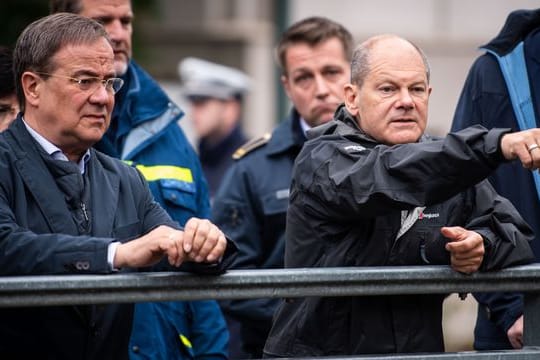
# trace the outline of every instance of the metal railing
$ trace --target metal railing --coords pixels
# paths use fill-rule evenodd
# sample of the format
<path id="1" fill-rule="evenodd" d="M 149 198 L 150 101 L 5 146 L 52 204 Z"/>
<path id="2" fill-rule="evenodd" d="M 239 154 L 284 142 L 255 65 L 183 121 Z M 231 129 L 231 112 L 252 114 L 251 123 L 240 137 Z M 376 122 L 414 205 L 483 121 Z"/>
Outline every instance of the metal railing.
<path id="1" fill-rule="evenodd" d="M 445 266 L 326 268 L 259 270 L 232 270 L 220 276 L 198 275 L 172 272 L 93 275 L 27 276 L 0 277 L 0 307 L 40 306 L 94 304 L 180 300 L 299 297 L 314 296 L 360 296 L 414 294 L 433 294 L 502 291 L 519 291 L 525 293 L 525 311 L 524 349 L 517 351 L 469 352 L 437 354 L 367 356 L 341 357 L 349 359 L 405 359 L 409 360 L 432 359 L 540 359 L 540 263 L 492 272 L 464 275 L 456 272 Z"/>

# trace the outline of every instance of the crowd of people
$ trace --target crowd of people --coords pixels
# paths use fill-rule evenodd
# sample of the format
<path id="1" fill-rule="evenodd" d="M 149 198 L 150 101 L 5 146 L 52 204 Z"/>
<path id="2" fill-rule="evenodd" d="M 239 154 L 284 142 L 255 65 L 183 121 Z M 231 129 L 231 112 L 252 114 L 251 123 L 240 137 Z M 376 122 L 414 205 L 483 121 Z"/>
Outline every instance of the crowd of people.
<path id="1" fill-rule="evenodd" d="M 251 89 L 249 76 L 239 70 L 194 57 L 183 60 L 178 69 L 199 138 L 197 152 L 190 144 L 178 123 L 185 112 L 168 97 L 161 87 L 132 57 L 133 8 L 130 0 L 50 0 L 51 14 L 28 24 L 12 49 L 0 48 L 0 248 L 0 275 L 106 274 L 143 271 L 181 271 L 218 275 L 229 269 L 426 265 L 447 265 L 458 272 L 467 274 L 534 262 L 540 257 L 540 245 L 534 235 L 540 230 L 540 148 L 538 71 L 540 38 L 540 9 L 512 11 L 499 35 L 483 47 L 487 52 L 473 63 L 459 100 L 450 134 L 436 138 L 426 133 L 431 71 L 427 57 L 418 45 L 395 34 L 374 35 L 355 46 L 352 34 L 343 25 L 324 17 L 307 17 L 285 29 L 275 48 L 282 85 L 292 104 L 290 114 L 272 132 L 248 140 L 242 130 L 244 97 Z M 276 358 L 444 351 L 441 305 L 446 295 L 424 295 L 192 301 L 0 309 L 0 355 L 12 358 L 80 359 L 211 359 Z M 523 296 L 518 293 L 473 294 L 479 303 L 474 347 L 482 351 L 523 347 Z"/>

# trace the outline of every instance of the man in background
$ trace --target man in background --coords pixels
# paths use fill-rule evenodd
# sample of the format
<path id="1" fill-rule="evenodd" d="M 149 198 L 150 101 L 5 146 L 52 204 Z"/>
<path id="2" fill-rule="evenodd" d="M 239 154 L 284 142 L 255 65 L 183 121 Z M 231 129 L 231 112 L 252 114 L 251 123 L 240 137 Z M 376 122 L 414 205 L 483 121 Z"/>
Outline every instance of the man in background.
<path id="1" fill-rule="evenodd" d="M 350 79 L 350 61 L 353 41 L 351 33 L 341 25 L 327 18 L 311 17 L 295 23 L 284 32 L 277 47 L 277 57 L 281 71 L 281 82 L 293 106 L 289 116 L 271 133 L 247 143 L 235 153 L 235 163 L 225 177 L 214 199 L 213 208 L 213 220 L 238 243 L 239 255 L 234 264 L 235 268 L 250 269 L 283 268 L 285 236 L 285 218 L 289 200 L 289 189 L 293 163 L 306 139 L 305 133 L 308 129 L 330 121 L 337 107 L 343 100 L 343 87 Z M 272 316 L 279 303 L 279 299 L 258 299 L 254 300 L 234 300 L 221 302 L 225 314 L 241 323 L 241 341 L 243 349 L 253 358 L 262 358 L 262 350 L 271 326 Z"/>
<path id="2" fill-rule="evenodd" d="M 104 26 L 112 42 L 114 53 L 114 65 L 116 74 L 124 80 L 124 87 L 114 96 L 116 101 L 109 128 L 95 148 L 111 156 L 122 159 L 136 167 L 148 181 L 153 196 L 175 221 L 183 226 L 190 217 L 208 218 L 210 211 L 207 186 L 196 154 L 177 123 L 183 115 L 182 110 L 170 100 L 158 84 L 132 58 L 132 38 L 134 14 L 130 0 L 50 0 L 51 12 L 71 12 L 94 19 Z M 226 325 L 216 301 L 195 301 L 191 302 L 142 303 L 136 304 L 130 348 L 130 358 L 176 359 L 192 356 L 212 356 L 216 358 L 226 358 L 228 335 Z"/>
<path id="3" fill-rule="evenodd" d="M 0 132 L 6 129 L 15 118 L 19 110 L 19 106 L 17 102 L 15 91 L 15 84 L 13 70 L 12 51 L 6 47 L 0 47 Z"/>
<path id="4" fill-rule="evenodd" d="M 540 121 L 540 9 L 533 10 L 516 10 L 510 14 L 499 34 L 487 44 L 481 47 L 486 53 L 477 58 L 470 70 L 462 91 L 453 120 L 452 131 L 456 131 L 479 123 L 487 128 L 504 127 L 524 130 L 528 128 L 539 127 Z M 477 319 L 474 335 L 474 348 L 478 350 L 486 350 L 520 348 L 523 346 L 523 296 L 519 293 L 483 293 L 474 295 L 479 304 Z M 500 166 L 488 179 L 497 192 L 510 200 L 534 231 L 536 237 L 532 244 L 537 262 L 540 258 L 540 173 L 532 173 L 516 162 L 510 162 Z"/>
<path id="5" fill-rule="evenodd" d="M 190 116 L 198 139 L 199 156 L 204 174 L 209 184 L 210 196 L 213 197 L 226 171 L 233 164 L 232 153 L 247 141 L 241 126 L 244 99 L 250 88 L 250 80 L 247 75 L 236 69 L 196 58 L 186 58 L 180 62 L 178 68 L 183 86 L 182 94 L 186 97 L 191 106 Z"/>

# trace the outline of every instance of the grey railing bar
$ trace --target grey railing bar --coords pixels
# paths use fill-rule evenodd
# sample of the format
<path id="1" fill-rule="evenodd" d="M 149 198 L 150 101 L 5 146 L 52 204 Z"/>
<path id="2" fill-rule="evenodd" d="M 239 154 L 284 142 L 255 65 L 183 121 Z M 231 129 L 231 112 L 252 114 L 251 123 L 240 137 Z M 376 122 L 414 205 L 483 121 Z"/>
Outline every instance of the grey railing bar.
<path id="1" fill-rule="evenodd" d="M 0 307 L 61 305 L 68 304 L 92 304 L 184 300 L 255 298 L 267 297 L 348 296 L 356 295 L 363 296 L 409 294 L 458 293 L 493 291 L 519 291 L 540 292 L 540 264 L 533 264 L 498 271 L 465 275 L 456 272 L 445 266 L 372 267 L 342 268 L 279 269 L 267 270 L 232 270 L 220 276 L 206 276 L 175 272 L 155 273 L 130 273 L 124 274 L 90 275 L 25 276 L 0 277 Z"/>
<path id="2" fill-rule="evenodd" d="M 540 347 L 529 347 L 518 351 L 510 351 L 506 350 L 500 351 L 490 351 L 476 352 L 472 351 L 468 352 L 446 353 L 428 354 L 406 354 L 384 355 L 347 356 L 333 357 L 318 357 L 317 360 L 368 360 L 370 359 L 377 360 L 459 360 L 463 359 L 468 360 L 536 360 L 540 359 Z M 294 360 L 306 360 L 309 358 L 294 358 Z M 293 359 L 281 358 L 279 360 L 291 360 Z"/>

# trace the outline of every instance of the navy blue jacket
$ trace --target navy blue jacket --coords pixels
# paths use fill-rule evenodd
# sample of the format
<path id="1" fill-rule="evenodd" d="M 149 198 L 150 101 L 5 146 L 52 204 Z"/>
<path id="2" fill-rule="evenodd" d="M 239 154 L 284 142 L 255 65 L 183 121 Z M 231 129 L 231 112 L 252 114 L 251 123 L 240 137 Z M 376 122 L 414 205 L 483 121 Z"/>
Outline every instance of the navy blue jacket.
<path id="1" fill-rule="evenodd" d="M 136 167 L 145 176 L 154 197 L 173 219 L 183 226 L 190 217 L 209 218 L 210 211 L 207 185 L 197 155 L 177 123 L 184 114 L 167 96 L 155 81 L 140 67 L 132 60 L 124 77 L 125 85 L 115 97 L 116 101 L 110 127 L 104 137 L 95 147 L 110 155 L 127 161 Z M 154 359 L 179 359 L 226 358 L 228 335 L 225 322 L 216 301 L 187 303 L 181 302 L 159 303 L 137 303 L 130 346 L 130 355 L 132 359 L 139 359 L 145 356 Z M 196 316 L 198 324 L 194 324 L 181 314 L 200 312 L 205 316 Z M 192 347 L 189 352 L 179 336 L 188 334 Z M 197 333 L 196 328 L 206 328 L 206 334 Z M 208 343 L 214 339 L 213 345 Z M 188 330 L 191 325 L 194 329 Z"/>
<path id="2" fill-rule="evenodd" d="M 232 267 L 242 269 L 283 268 L 285 221 L 289 198 L 289 189 L 293 163 L 304 142 L 305 138 L 300 126 L 298 113 L 292 109 L 291 116 L 275 128 L 268 142 L 244 155 L 228 171 L 214 199 L 212 220 L 230 237 L 235 240 L 238 247 L 238 255 Z M 279 299 L 266 299 L 225 301 L 221 303 L 225 313 L 232 316 L 241 322 L 242 326 L 241 332 L 243 347 L 255 357 L 261 357 L 265 340 L 271 326 L 271 320 Z"/>
<path id="3" fill-rule="evenodd" d="M 87 235 L 78 228 L 67 203 L 65 191 L 60 190 L 60 182 L 69 177 L 74 180 L 83 178 L 77 166 L 69 173 L 53 176 L 45 160 L 48 156 L 30 135 L 19 117 L 8 129 L 0 134 L 0 254 L 0 275 L 32 275 L 90 273 L 111 273 L 107 258 L 108 245 L 114 241 L 127 241 L 138 237 L 160 225 L 178 226 L 153 199 L 146 182 L 139 172 L 124 163 L 92 149 L 87 168 L 90 196 L 88 210 L 91 231 Z M 4 309 L 0 310 L 0 358 L 81 359 L 127 359 L 133 307 L 130 303 L 93 306 L 66 306 Z"/>
<path id="4" fill-rule="evenodd" d="M 452 132 L 478 123 L 488 128 L 500 127 L 519 129 L 501 70 L 495 57 L 487 53 L 477 59 L 470 70 L 460 97 L 453 120 Z M 500 55 L 504 55 L 512 50 L 520 41 L 524 40 L 524 51 L 537 125 L 540 122 L 540 9 L 531 11 L 521 10 L 511 13 L 498 36 L 483 47 L 492 50 Z M 511 347 L 506 335 L 508 329 L 523 312 L 523 300 L 521 294 L 511 293 L 499 293 L 497 294 L 474 294 L 480 304 L 475 332 L 475 349 L 502 349 Z M 509 199 L 533 229 L 536 237 L 532 244 L 537 261 L 540 257 L 540 244 L 538 237 L 540 233 L 540 202 L 537 196 L 533 178 L 529 170 L 524 169 L 519 162 L 504 163 L 488 178 L 498 193 Z"/>

